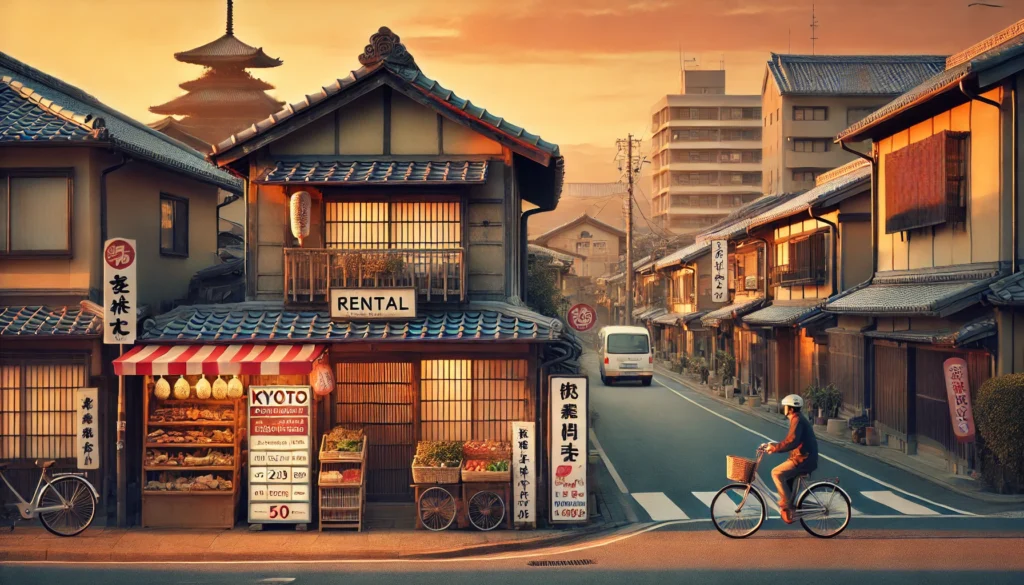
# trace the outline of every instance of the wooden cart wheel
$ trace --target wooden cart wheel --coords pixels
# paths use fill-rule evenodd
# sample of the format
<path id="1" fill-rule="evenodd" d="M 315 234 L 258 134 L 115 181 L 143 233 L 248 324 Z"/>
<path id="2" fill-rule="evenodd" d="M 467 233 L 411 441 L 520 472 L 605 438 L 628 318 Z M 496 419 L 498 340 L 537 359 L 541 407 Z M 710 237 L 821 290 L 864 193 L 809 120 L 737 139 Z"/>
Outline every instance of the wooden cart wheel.
<path id="1" fill-rule="evenodd" d="M 488 491 L 480 491 L 471 498 L 468 505 L 468 514 L 470 522 L 481 531 L 489 531 L 500 525 L 505 515 L 505 504 L 498 494 Z"/>
<path id="2" fill-rule="evenodd" d="M 453 522 L 456 516 L 456 500 L 448 490 L 440 487 L 431 487 L 421 494 L 418 503 L 418 511 L 422 525 L 430 531 L 441 531 L 447 529 Z"/>

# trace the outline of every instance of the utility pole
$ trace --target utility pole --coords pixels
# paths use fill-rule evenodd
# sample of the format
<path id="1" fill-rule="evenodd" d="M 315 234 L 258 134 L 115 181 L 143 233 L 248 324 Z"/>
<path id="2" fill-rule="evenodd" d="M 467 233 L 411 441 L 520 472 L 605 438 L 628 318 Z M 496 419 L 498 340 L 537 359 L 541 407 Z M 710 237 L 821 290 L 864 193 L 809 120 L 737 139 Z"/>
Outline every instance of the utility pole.
<path id="1" fill-rule="evenodd" d="M 619 166 L 620 172 L 625 161 L 627 182 L 626 221 L 626 258 L 625 262 L 626 290 L 625 324 L 633 325 L 633 305 L 634 283 L 633 260 L 633 215 L 634 193 L 634 174 L 639 171 L 640 161 L 639 153 L 640 139 L 634 139 L 631 133 L 627 138 L 617 140 Z M 638 154 L 633 154 L 635 148 Z"/>
<path id="2" fill-rule="evenodd" d="M 813 2 L 812 5 L 812 15 L 810 27 L 811 29 L 811 54 L 814 55 L 815 53 L 815 41 L 819 39 L 816 35 L 816 30 L 819 26 L 815 14 L 815 10 Z"/>

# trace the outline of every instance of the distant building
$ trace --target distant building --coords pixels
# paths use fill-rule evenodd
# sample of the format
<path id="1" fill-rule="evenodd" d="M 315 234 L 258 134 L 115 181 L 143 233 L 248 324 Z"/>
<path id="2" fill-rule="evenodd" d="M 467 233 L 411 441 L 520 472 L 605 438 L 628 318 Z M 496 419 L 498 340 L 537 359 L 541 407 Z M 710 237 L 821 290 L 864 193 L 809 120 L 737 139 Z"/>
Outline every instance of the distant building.
<path id="1" fill-rule="evenodd" d="M 616 272 L 620 255 L 625 253 L 625 232 L 585 214 L 583 214 L 570 221 L 554 228 L 530 240 L 532 244 L 579 256 L 575 264 L 577 276 L 583 278 L 595 278 Z"/>
<path id="2" fill-rule="evenodd" d="M 761 101 L 757 95 L 725 95 L 725 70 L 704 71 L 688 70 L 683 72 L 682 94 L 664 96 L 652 108 L 652 139 L 654 196 L 652 202 L 652 219 L 660 227 L 679 235 L 692 235 L 704 230 L 725 218 L 734 209 L 759 197 L 762 182 L 761 169 Z"/>
<path id="3" fill-rule="evenodd" d="M 209 151 L 208 145 L 213 144 L 280 110 L 284 104 L 266 94 L 273 86 L 250 75 L 245 69 L 277 67 L 282 64 L 281 60 L 269 57 L 262 49 L 250 46 L 237 39 L 233 33 L 233 1 L 228 0 L 226 34 L 215 40 L 197 48 L 174 54 L 176 60 L 206 67 L 203 76 L 179 85 L 188 93 L 163 104 L 151 107 L 150 112 L 168 116 L 149 126 L 194 147 L 202 144 L 201 151 Z M 183 116 L 179 120 L 170 116 Z"/>
<path id="4" fill-rule="evenodd" d="M 763 193 L 772 195 L 806 190 L 814 187 L 818 175 L 854 160 L 855 156 L 833 143 L 834 136 L 899 95 L 944 69 L 945 56 L 872 56 L 782 55 L 773 53 L 767 63 L 763 79 L 761 101 L 763 133 Z M 866 144 L 853 144 L 851 148 L 866 151 Z"/>

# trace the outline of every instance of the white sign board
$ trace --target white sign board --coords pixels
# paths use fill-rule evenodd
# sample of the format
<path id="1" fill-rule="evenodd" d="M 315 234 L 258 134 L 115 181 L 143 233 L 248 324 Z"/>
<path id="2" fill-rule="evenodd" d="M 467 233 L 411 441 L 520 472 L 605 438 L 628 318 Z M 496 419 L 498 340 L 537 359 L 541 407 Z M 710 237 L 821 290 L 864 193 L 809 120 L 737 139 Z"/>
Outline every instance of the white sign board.
<path id="1" fill-rule="evenodd" d="M 512 473 L 514 512 L 514 521 L 517 526 L 532 527 L 536 526 L 536 467 L 535 444 L 536 438 L 534 422 L 526 422 L 514 421 L 512 425 Z"/>
<path id="2" fill-rule="evenodd" d="M 98 388 L 81 388 L 76 390 L 75 397 L 76 411 L 76 439 L 77 469 L 96 469 L 100 468 L 99 430 Z"/>
<path id="3" fill-rule="evenodd" d="M 104 283 L 104 317 L 103 322 L 104 344 L 134 344 L 136 339 L 136 328 L 137 268 L 135 240 L 117 238 L 105 241 L 103 257 Z"/>
<path id="4" fill-rule="evenodd" d="M 712 278 L 711 286 L 712 302 L 719 303 L 724 303 L 728 301 L 728 249 L 727 240 L 722 239 L 711 241 L 711 280 Z"/>
<path id="5" fill-rule="evenodd" d="M 309 386 L 249 386 L 249 509 L 248 518 L 250 523 L 310 523 L 311 463 L 311 423 L 312 393 Z"/>
<path id="6" fill-rule="evenodd" d="M 549 376 L 550 409 L 550 460 L 551 464 L 550 487 L 552 496 L 551 519 L 552 523 L 581 523 L 587 521 L 588 503 L 587 474 L 588 448 L 588 379 L 584 376 Z"/>
<path id="7" fill-rule="evenodd" d="M 412 318 L 416 316 L 416 290 L 411 288 L 338 289 L 333 287 L 330 291 L 330 311 L 332 319 L 346 320 L 359 319 Z"/>

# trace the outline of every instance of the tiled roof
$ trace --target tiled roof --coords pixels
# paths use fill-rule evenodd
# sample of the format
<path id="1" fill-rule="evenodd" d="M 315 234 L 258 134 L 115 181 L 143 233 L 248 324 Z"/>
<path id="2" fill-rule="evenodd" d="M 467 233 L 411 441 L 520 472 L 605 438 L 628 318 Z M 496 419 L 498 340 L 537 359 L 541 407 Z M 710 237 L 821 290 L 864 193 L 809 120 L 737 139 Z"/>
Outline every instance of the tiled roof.
<path id="1" fill-rule="evenodd" d="M 287 310 L 275 303 L 238 303 L 220 305 L 180 306 L 169 312 L 144 322 L 141 340 L 150 341 L 229 343 L 241 340 L 310 340 L 331 342 L 386 341 L 455 341 L 459 340 L 542 341 L 557 339 L 561 334 L 561 326 L 557 321 L 522 308 L 500 303 L 480 303 L 463 311 L 427 312 L 415 318 L 403 320 L 333 322 L 327 312 Z"/>
<path id="2" fill-rule="evenodd" d="M 1024 272 L 1018 272 L 990 285 L 991 290 L 987 295 L 987 300 L 993 304 L 1000 305 L 1009 305 L 1024 306 Z"/>
<path id="3" fill-rule="evenodd" d="M 22 85 L 20 92 L 24 99 L 26 91 L 31 91 L 30 100 L 44 104 L 48 111 L 71 111 L 77 116 L 86 116 L 86 120 L 95 120 L 93 127 L 102 127 L 106 132 L 106 140 L 130 156 L 188 175 L 198 180 L 214 184 L 232 192 L 241 192 L 242 184 L 240 180 L 217 168 L 203 158 L 199 152 L 111 108 L 80 89 L 33 68 L 0 51 L 0 77 L 11 78 L 7 85 L 14 88 L 14 81 Z M 12 136 L 5 136 L 3 140 L 12 140 Z M 30 135 L 24 134 L 26 140 L 32 139 Z"/>
<path id="4" fill-rule="evenodd" d="M 877 276 L 875 282 L 861 289 L 835 297 L 826 304 L 825 311 L 836 313 L 871 315 L 914 315 L 943 317 L 956 312 L 981 301 L 982 295 L 993 281 L 992 279 L 974 280 L 958 280 L 943 282 L 917 282 L 913 283 L 883 282 L 879 283 Z"/>
<path id="5" fill-rule="evenodd" d="M 590 216 L 585 212 L 572 219 L 545 232 L 533 238 L 531 240 L 541 243 L 557 235 L 563 231 L 586 223 L 590 223 L 610 232 L 625 238 L 625 232 L 617 228 Z"/>
<path id="6" fill-rule="evenodd" d="M 709 312 L 701 318 L 702 324 L 709 327 L 717 327 L 723 321 L 741 317 L 761 306 L 764 300 L 763 297 L 754 297 L 756 298 L 743 300 L 727 306 Z"/>
<path id="7" fill-rule="evenodd" d="M 212 112 L 231 112 L 236 109 L 245 111 L 251 109 L 263 112 L 270 111 L 275 111 L 284 104 L 258 89 L 229 88 L 204 88 L 190 91 L 158 106 L 149 107 L 149 111 L 156 114 L 175 115 L 200 115 Z"/>
<path id="8" fill-rule="evenodd" d="M 820 308 L 817 304 L 809 305 L 785 305 L 774 304 L 751 313 L 742 318 L 743 322 L 752 325 L 781 326 L 793 326 L 820 313 Z"/>
<path id="9" fill-rule="evenodd" d="M 945 66 L 945 56 L 911 55 L 793 55 L 773 53 L 767 64 L 767 69 L 773 77 L 782 94 L 833 96 L 889 96 L 901 94 L 931 76 L 943 70 Z"/>
<path id="10" fill-rule="evenodd" d="M 576 255 L 561 251 L 548 248 L 534 244 L 528 244 L 528 253 L 553 259 L 571 265 L 576 258 L 582 258 L 584 256 Z"/>
<path id="11" fill-rule="evenodd" d="M 697 326 L 703 325 L 699 320 L 705 316 L 705 315 L 711 311 L 700 311 L 687 314 L 680 318 L 679 322 L 684 325 L 687 325 L 688 330 L 690 328 L 689 324 L 695 321 Z"/>
<path id="12" fill-rule="evenodd" d="M 991 69 L 1018 57 L 1024 54 L 1024 20 L 1021 20 L 972 48 L 952 57 L 944 70 L 941 69 L 930 77 L 925 79 L 895 99 L 839 133 L 838 140 L 860 140 L 869 136 L 859 136 L 866 130 L 918 103 L 926 101 L 935 94 L 955 88 L 961 81 L 974 74 Z"/>
<path id="13" fill-rule="evenodd" d="M 277 67 L 283 63 L 280 59 L 272 58 L 265 54 L 261 48 L 253 47 L 239 40 L 233 34 L 228 33 L 211 42 L 191 50 L 175 53 L 175 60 L 200 65 L 211 66 L 225 64 L 245 68 L 258 68 Z"/>
<path id="14" fill-rule="evenodd" d="M 668 313 L 653 319 L 653 322 L 662 325 L 675 325 L 682 319 L 689 315 L 688 313 Z"/>
<path id="15" fill-rule="evenodd" d="M 0 311 L 0 336 L 73 336 L 96 337 L 102 335 L 102 315 L 82 306 L 63 307 L 29 306 L 1 306 Z"/>
<path id="16" fill-rule="evenodd" d="M 652 307 L 642 313 L 636 318 L 642 321 L 651 321 L 667 313 L 666 309 L 662 307 Z"/>
<path id="17" fill-rule="evenodd" d="M 766 210 L 751 219 L 749 227 L 763 225 L 795 214 L 825 203 L 833 204 L 837 201 L 828 202 L 836 195 L 858 185 L 863 185 L 870 189 L 871 166 L 869 162 L 863 159 L 858 159 L 836 170 L 846 169 L 846 172 L 803 193 Z"/>
<path id="18" fill-rule="evenodd" d="M 316 161 L 277 161 L 274 167 L 262 174 L 255 182 L 277 184 L 384 184 L 405 183 L 428 184 L 481 184 L 487 181 L 488 161 L 387 161 L 320 160 Z"/>
<path id="19" fill-rule="evenodd" d="M 651 310 L 651 307 L 648 305 L 637 308 L 634 308 L 632 316 L 634 318 L 638 318 L 644 313 Z"/>
<path id="20" fill-rule="evenodd" d="M 989 317 L 977 320 L 966 324 L 956 330 L 936 330 L 868 331 L 864 333 L 865 337 L 888 339 L 899 341 L 912 342 L 955 347 L 959 347 L 993 336 L 997 333 L 997 329 L 994 318 Z"/>
<path id="21" fill-rule="evenodd" d="M 614 283 L 621 280 L 625 279 L 625 272 L 620 272 L 616 274 L 605 278 L 605 283 Z"/>
<path id="22" fill-rule="evenodd" d="M 664 257 L 656 262 L 656 268 L 660 269 L 686 263 L 698 258 L 710 249 L 710 242 L 703 242 L 692 244 Z"/>
<path id="23" fill-rule="evenodd" d="M 91 118 L 62 108 L 32 91 L 8 76 L 0 77 L 0 142 L 43 142 L 98 140 L 106 138 L 102 119 Z"/>
<path id="24" fill-rule="evenodd" d="M 785 194 L 766 195 L 744 205 L 731 213 L 724 219 L 704 232 L 697 235 L 696 242 L 701 243 L 707 243 L 715 239 L 731 239 L 745 234 L 754 217 L 763 211 L 797 196 L 797 193 L 783 193 Z"/>

